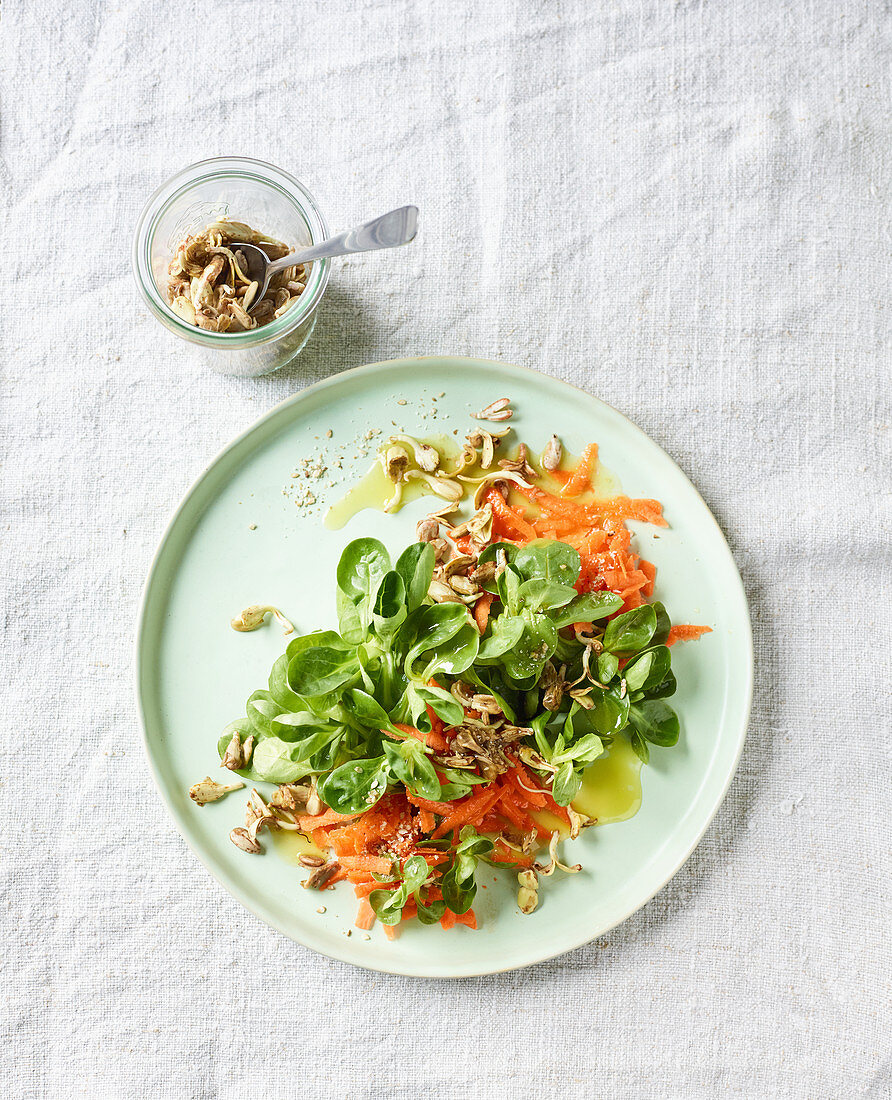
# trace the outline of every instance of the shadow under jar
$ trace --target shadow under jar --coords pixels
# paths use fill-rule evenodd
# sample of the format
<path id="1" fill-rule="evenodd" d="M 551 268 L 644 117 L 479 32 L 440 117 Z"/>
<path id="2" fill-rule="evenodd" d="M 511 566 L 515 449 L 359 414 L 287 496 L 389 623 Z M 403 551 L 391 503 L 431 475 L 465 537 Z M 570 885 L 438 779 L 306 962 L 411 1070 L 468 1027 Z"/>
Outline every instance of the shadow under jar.
<path id="1" fill-rule="evenodd" d="M 167 300 L 168 267 L 184 237 L 201 233 L 208 224 L 224 217 L 270 235 L 296 249 L 320 243 L 330 232 L 313 196 L 296 179 L 270 164 L 249 158 L 215 158 L 190 165 L 166 182 L 151 196 L 137 223 L 133 251 L 134 274 L 141 293 L 152 314 L 169 330 L 194 346 L 202 362 L 218 372 L 246 377 L 262 375 L 282 367 L 300 353 L 314 329 L 317 308 L 329 279 L 330 260 L 322 259 L 307 265 L 305 287 L 295 304 L 277 319 L 245 332 L 211 332 L 189 324 L 174 313 Z"/>

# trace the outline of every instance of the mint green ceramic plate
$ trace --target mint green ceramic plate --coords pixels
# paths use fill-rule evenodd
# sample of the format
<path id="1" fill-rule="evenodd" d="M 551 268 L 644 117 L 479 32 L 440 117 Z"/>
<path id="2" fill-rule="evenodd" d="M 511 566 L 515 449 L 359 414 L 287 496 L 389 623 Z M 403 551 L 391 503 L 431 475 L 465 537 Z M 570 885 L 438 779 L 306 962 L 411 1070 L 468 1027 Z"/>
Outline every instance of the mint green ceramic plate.
<path id="1" fill-rule="evenodd" d="M 753 646 L 744 592 L 728 546 L 703 500 L 668 456 L 622 415 L 594 398 L 539 373 L 502 363 L 437 357 L 379 363 L 352 370 L 308 388 L 271 411 L 221 453 L 188 493 L 164 535 L 147 582 L 138 631 L 138 692 L 148 753 L 157 784 L 181 832 L 206 867 L 232 894 L 273 928 L 319 952 L 371 969 L 417 976 L 462 977 L 526 966 L 585 944 L 630 916 L 660 889 L 691 854 L 726 794 L 742 749 L 751 699 Z M 643 808 L 629 821 L 590 830 L 567 850 L 586 867 L 581 874 L 550 879 L 536 913 L 522 917 L 514 902 L 515 885 L 510 874 L 484 876 L 476 904 L 481 930 L 409 927 L 392 943 L 376 928 L 368 941 L 352 927 L 356 900 L 346 884 L 321 895 L 301 888 L 302 872 L 270 850 L 260 857 L 243 854 L 228 841 L 229 830 L 241 821 L 244 799 L 240 793 L 200 809 L 188 798 L 188 788 L 207 774 L 218 775 L 217 736 L 265 679 L 285 640 L 277 626 L 241 635 L 228 626 L 231 616 L 252 603 L 276 603 L 303 631 L 336 625 L 333 574 L 342 546 L 359 535 L 377 536 L 395 553 L 414 538 L 414 524 L 428 502 L 418 500 L 393 517 L 366 510 L 337 532 L 324 529 L 320 512 L 296 507 L 290 472 L 322 446 L 344 456 L 341 486 L 325 490 L 327 478 L 312 484 L 323 505 L 336 499 L 369 466 L 367 430 L 393 431 L 392 420 L 415 435 L 469 428 L 468 413 L 504 395 L 513 399 L 517 437 L 539 449 L 556 429 L 572 453 L 594 439 L 604 463 L 620 477 L 624 493 L 662 500 L 670 528 L 657 531 L 633 523 L 640 552 L 658 567 L 657 593 L 675 621 L 711 624 L 715 632 L 673 651 L 682 735 L 676 749 L 653 749 L 651 764 L 643 771 Z"/>

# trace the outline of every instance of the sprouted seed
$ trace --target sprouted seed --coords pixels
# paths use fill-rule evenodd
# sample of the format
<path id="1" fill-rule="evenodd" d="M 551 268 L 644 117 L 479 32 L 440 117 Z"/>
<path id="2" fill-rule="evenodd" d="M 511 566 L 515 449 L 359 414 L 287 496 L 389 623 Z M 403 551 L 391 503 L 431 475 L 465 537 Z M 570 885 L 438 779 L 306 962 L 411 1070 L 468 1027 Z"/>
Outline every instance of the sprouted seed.
<path id="1" fill-rule="evenodd" d="M 242 223 L 222 218 L 210 224 L 199 234 L 186 237 L 179 245 L 168 269 L 167 299 L 173 312 L 186 323 L 210 332 L 235 333 L 248 331 L 269 323 L 292 308 L 305 288 L 308 271 L 307 265 L 291 266 L 273 275 L 263 296 L 258 299 L 258 283 L 250 279 L 244 254 L 238 247 L 239 242 L 256 245 L 273 261 L 290 253 L 287 245 Z"/>

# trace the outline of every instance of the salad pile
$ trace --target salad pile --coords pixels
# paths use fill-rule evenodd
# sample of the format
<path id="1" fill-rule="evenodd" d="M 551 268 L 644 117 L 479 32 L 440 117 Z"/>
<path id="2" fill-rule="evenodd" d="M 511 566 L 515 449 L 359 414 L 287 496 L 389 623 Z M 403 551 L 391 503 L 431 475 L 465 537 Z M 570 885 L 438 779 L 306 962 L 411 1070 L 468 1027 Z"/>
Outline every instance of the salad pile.
<path id="1" fill-rule="evenodd" d="M 651 746 L 670 747 L 679 739 L 679 719 L 666 701 L 676 690 L 669 647 L 679 637 L 695 637 L 708 627 L 672 627 L 664 605 L 651 601 L 655 569 L 633 552 L 627 518 L 665 525 L 658 502 L 625 499 L 594 500 L 591 484 L 598 449 L 589 447 L 574 470 L 561 471 L 559 444 L 538 468 L 524 450 L 494 467 L 500 438 L 479 429 L 469 436 L 463 478 L 476 489 L 471 519 L 453 524 L 454 501 L 418 524 L 418 539 L 392 561 L 383 543 L 368 537 L 349 543 L 336 569 L 338 627 L 293 638 L 273 666 L 268 686 L 250 695 L 245 717 L 229 725 L 218 742 L 222 764 L 246 779 L 279 785 L 270 799 L 252 790 L 245 827 L 232 830 L 232 841 L 248 852 L 263 851 L 257 835 L 264 829 L 291 829 L 311 837 L 317 852 L 300 858 L 312 870 L 304 885 L 323 889 L 348 879 L 360 899 L 357 925 L 367 929 L 377 920 L 390 931 L 403 920 L 474 927 L 475 871 L 481 862 L 508 868 L 518 878 L 518 905 L 525 914 L 537 908 L 541 877 L 581 870 L 560 860 L 557 845 L 595 822 L 572 807 L 586 768 L 622 737 L 646 764 Z M 196 801 L 210 801 L 233 789 L 208 780 L 192 789 Z M 392 446 L 381 459 L 401 479 L 413 457 L 395 464 Z"/>

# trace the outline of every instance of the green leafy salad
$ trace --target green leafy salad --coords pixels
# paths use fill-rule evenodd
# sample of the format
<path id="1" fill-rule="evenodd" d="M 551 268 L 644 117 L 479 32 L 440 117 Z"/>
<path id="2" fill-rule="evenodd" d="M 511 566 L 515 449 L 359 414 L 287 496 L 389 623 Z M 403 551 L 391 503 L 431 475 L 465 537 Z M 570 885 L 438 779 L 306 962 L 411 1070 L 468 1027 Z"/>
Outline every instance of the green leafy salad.
<path id="1" fill-rule="evenodd" d="M 592 502 L 579 493 L 571 500 L 547 493 L 525 454 L 510 466 L 510 492 L 521 491 L 531 510 L 511 505 L 508 490 L 492 473 L 480 480 L 472 519 L 460 525 L 449 521 L 450 505 L 419 524 L 419 537 L 394 560 L 376 538 L 358 538 L 345 547 L 336 570 L 338 628 L 294 636 L 272 667 L 267 685 L 249 696 L 245 715 L 226 728 L 217 744 L 223 765 L 246 780 L 277 785 L 271 797 L 252 791 L 244 828 L 232 829 L 232 841 L 247 852 L 259 853 L 261 831 L 292 831 L 308 838 L 301 862 L 311 871 L 304 885 L 324 889 L 348 879 L 360 899 L 359 927 L 394 926 L 405 920 L 475 927 L 476 870 L 481 860 L 517 875 L 519 909 L 528 914 L 538 907 L 541 876 L 581 870 L 559 859 L 559 843 L 595 822 L 574 806 L 586 769 L 622 738 L 645 764 L 653 746 L 672 747 L 679 739 L 679 719 L 666 701 L 677 690 L 670 659 L 671 623 L 662 603 L 643 601 L 652 588 L 653 569 L 631 552 L 623 518 L 657 502 Z M 233 789 L 207 780 L 191 792 L 198 802 L 212 801 Z M 541 536 L 566 517 L 567 541 Z"/>

